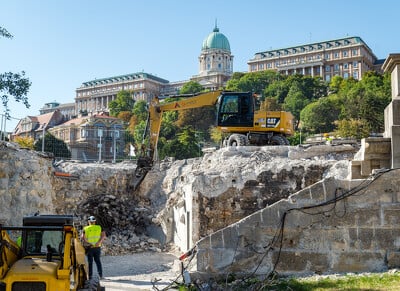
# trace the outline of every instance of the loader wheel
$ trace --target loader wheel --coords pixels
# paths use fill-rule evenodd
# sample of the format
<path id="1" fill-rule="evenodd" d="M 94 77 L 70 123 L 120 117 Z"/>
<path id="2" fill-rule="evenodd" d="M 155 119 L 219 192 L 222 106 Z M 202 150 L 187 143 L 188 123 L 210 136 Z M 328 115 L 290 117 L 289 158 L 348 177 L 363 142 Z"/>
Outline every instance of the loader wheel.
<path id="1" fill-rule="evenodd" d="M 245 135 L 237 134 L 232 134 L 229 138 L 228 142 L 228 146 L 243 146 L 247 145 L 247 139 Z"/>
<path id="2" fill-rule="evenodd" d="M 284 136 L 280 135 L 274 135 L 270 140 L 269 144 L 272 145 L 289 145 L 289 142 Z"/>

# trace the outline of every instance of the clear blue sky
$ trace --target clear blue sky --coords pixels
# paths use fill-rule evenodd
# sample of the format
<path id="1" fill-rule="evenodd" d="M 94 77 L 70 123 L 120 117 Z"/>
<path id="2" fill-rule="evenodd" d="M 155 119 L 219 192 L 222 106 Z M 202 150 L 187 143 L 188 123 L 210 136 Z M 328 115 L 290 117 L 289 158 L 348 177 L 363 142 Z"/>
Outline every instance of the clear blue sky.
<path id="1" fill-rule="evenodd" d="M 399 18 L 400 5 L 398 1 L 390 0 L 373 1 L 349 0 L 328 1 L 318 0 L 295 1 L 257 0 L 238 1 L 206 0 L 201 1 L 179 0 L 107 0 L 0 0 L 0 26 L 7 29 L 15 38 L 11 39 L 0 38 L 0 72 L 19 72 L 24 70 L 32 83 L 28 96 L 31 107 L 27 110 L 22 104 L 10 101 L 9 106 L 13 117 L 22 118 L 28 115 L 38 115 L 41 107 L 47 102 L 74 103 L 75 91 L 84 81 L 144 71 L 171 81 L 186 80 L 198 73 L 198 58 L 203 40 L 212 32 L 216 20 L 221 33 L 228 38 L 234 58 L 234 71 L 248 71 L 247 63 L 256 52 L 352 36 L 360 36 L 368 45 L 379 59 L 384 59 L 391 53 L 400 53 Z M 16 124 L 8 121 L 7 131 L 12 131 Z M 0 114 L 5 109 L 0 104 Z"/>

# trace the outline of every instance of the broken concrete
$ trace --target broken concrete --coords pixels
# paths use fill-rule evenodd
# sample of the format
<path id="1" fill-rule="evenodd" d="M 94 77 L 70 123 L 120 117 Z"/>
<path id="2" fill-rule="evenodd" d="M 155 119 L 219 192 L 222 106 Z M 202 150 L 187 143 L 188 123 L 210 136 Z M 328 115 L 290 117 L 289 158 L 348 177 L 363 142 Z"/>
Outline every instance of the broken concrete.
<path id="1" fill-rule="evenodd" d="M 386 170 L 375 174 L 366 180 L 348 180 L 327 178 L 296 193 L 229 226 L 218 231 L 199 241 L 196 246 L 197 253 L 195 267 L 192 271 L 194 277 L 206 278 L 224 276 L 231 273 L 238 275 L 266 275 L 273 271 L 289 275 L 299 275 L 358 272 L 384 271 L 390 268 L 399 267 L 400 227 L 400 182 L 398 178 L 400 170 Z"/>
<path id="2" fill-rule="evenodd" d="M 190 249 L 196 241 L 253 213 L 319 181 L 325 177 L 334 176 L 345 178 L 348 176 L 348 165 L 358 148 L 347 145 L 332 146 L 326 145 L 305 147 L 274 146 L 266 147 L 230 147 L 206 154 L 203 158 L 176 162 L 169 168 L 163 181 L 163 187 L 158 189 L 168 195 L 168 200 L 164 208 L 158 216 L 158 221 L 162 226 L 167 240 L 172 242 L 184 251 Z"/>

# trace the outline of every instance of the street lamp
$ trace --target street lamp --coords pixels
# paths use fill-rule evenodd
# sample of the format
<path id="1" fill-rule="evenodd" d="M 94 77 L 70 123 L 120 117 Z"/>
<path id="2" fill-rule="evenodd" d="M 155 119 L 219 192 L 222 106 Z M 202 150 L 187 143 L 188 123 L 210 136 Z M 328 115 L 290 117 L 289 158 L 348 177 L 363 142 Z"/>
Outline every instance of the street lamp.
<path id="1" fill-rule="evenodd" d="M 43 124 L 42 135 L 42 153 L 44 153 L 45 145 L 45 131 L 46 123 Z"/>
<path id="2" fill-rule="evenodd" d="M 98 135 L 100 139 L 98 146 L 99 150 L 98 156 L 99 156 L 98 162 L 100 163 L 101 161 L 102 144 L 103 129 L 101 128 L 100 128 L 98 130 Z"/>
<path id="3" fill-rule="evenodd" d="M 116 163 L 116 137 L 118 132 L 115 126 L 114 125 L 113 141 L 113 163 Z"/>

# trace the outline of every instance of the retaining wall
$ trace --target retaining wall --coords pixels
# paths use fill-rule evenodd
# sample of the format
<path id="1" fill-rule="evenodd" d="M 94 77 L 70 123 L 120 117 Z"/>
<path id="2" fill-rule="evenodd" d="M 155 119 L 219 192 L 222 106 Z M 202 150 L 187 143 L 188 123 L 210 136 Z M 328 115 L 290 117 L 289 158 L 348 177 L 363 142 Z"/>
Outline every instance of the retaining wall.
<path id="1" fill-rule="evenodd" d="M 247 217 L 199 241 L 196 247 L 195 267 L 192 271 L 192 276 L 211 277 L 219 277 L 231 273 L 239 275 L 262 275 L 275 271 L 284 275 L 298 275 L 352 272 L 367 272 L 382 271 L 400 266 L 400 170 L 396 169 L 379 173 L 364 180 L 337 180 L 333 178 L 325 179 Z"/>

